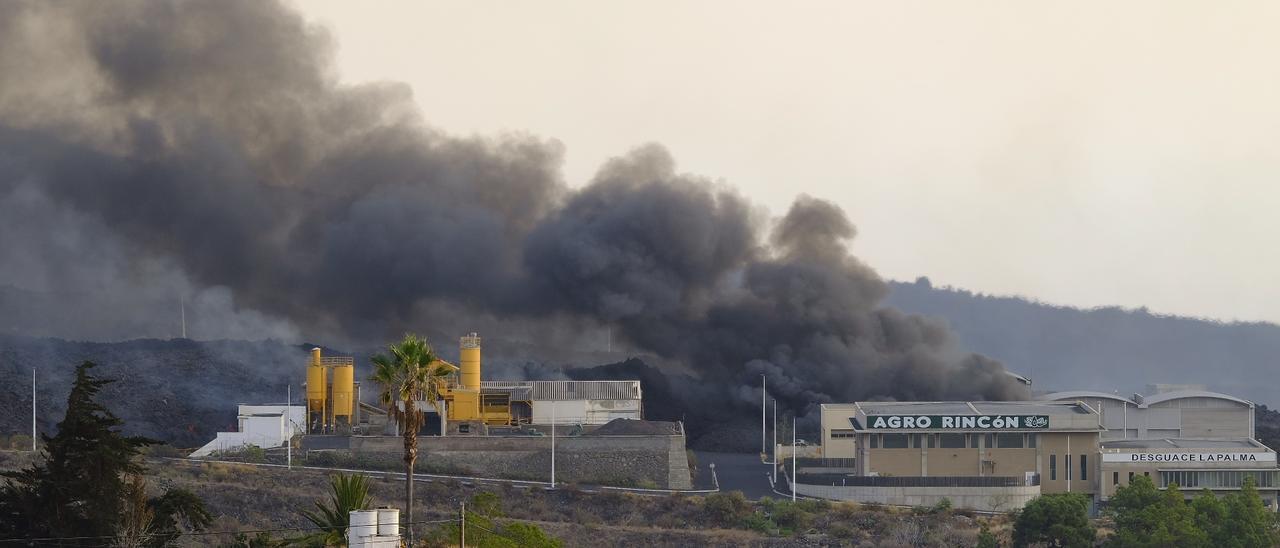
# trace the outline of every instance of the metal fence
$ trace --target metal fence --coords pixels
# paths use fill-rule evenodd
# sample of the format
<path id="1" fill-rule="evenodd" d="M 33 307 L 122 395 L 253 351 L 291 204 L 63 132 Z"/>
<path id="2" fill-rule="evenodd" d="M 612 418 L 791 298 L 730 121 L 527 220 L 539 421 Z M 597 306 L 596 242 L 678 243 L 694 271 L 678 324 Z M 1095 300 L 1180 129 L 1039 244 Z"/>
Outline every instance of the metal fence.
<path id="1" fill-rule="evenodd" d="M 856 458 L 796 458 L 796 466 L 799 468 L 843 468 L 854 469 L 856 464 Z"/>
<path id="2" fill-rule="evenodd" d="M 602 400 L 641 400 L 641 389 L 639 381 L 482 381 L 482 387 L 488 389 L 503 389 L 524 388 L 530 391 L 528 397 L 537 401 Z"/>
<path id="3" fill-rule="evenodd" d="M 842 474 L 798 474 L 799 484 L 869 487 L 1009 487 L 1038 486 L 1040 483 L 1038 474 L 1027 477 L 979 476 L 858 476 Z"/>

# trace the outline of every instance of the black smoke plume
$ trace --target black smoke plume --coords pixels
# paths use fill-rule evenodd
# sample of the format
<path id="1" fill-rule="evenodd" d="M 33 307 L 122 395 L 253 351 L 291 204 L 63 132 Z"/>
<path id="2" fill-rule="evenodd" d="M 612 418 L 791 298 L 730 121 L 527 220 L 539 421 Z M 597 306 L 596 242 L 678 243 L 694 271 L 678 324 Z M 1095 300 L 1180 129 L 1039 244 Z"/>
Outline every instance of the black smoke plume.
<path id="1" fill-rule="evenodd" d="M 583 189 L 570 189 L 560 177 L 561 144 L 524 134 L 462 139 L 429 127 L 402 84 L 340 85 L 331 62 L 334 44 L 327 32 L 273 1 L 222 2 L 0 3 L 0 213 L 0 285 L 19 291 L 108 296 L 115 313 L 136 323 L 128 304 L 165 303 L 171 313 L 182 294 L 204 320 L 205 336 L 327 337 L 364 344 L 410 330 L 461 333 L 489 321 L 534 334 L 557 326 L 611 328 L 614 338 L 700 380 L 684 404 L 728 415 L 758 403 L 760 374 L 786 407 L 802 411 L 816 402 L 868 399 L 1014 398 L 1025 395 L 995 361 L 961 351 L 943 323 L 880 307 L 888 286 L 846 250 L 855 228 L 837 206 L 803 196 L 775 220 L 732 189 L 677 171 L 672 157 L 658 145 L 643 146 L 606 164 Z"/>

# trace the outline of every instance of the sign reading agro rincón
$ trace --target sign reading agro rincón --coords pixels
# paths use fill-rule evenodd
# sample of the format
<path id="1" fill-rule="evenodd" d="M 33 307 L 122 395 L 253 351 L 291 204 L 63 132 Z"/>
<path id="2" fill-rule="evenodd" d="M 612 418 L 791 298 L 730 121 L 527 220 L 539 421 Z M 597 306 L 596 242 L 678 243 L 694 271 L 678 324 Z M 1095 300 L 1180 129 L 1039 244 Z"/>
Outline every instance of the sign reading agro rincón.
<path id="1" fill-rule="evenodd" d="M 867 428 L 876 429 L 944 429 L 977 430 L 1036 429 L 1047 429 L 1049 425 L 1049 417 L 1044 415 L 867 415 Z"/>

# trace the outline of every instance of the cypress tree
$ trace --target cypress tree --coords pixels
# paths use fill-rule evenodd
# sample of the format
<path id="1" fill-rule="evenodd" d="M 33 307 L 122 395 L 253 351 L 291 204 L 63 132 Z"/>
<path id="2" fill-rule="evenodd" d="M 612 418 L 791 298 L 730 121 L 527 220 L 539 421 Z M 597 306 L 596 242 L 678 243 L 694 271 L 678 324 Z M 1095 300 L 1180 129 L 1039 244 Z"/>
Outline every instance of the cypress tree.
<path id="1" fill-rule="evenodd" d="M 86 361 L 76 368 L 75 379 L 67 401 L 67 410 L 55 436 L 42 436 L 44 447 L 41 460 L 26 469 L 1 474 L 7 479 L 0 489 L 0 538 L 52 538 L 93 537 L 105 539 L 117 536 L 125 510 L 126 499 L 141 497 L 138 485 L 131 487 L 128 478 L 138 478 L 144 471 L 136 459 L 141 448 L 155 442 L 146 438 L 125 436 L 119 431 L 124 423 L 96 400 L 102 388 L 114 381 L 91 376 L 90 371 L 96 365 Z M 148 537 L 162 544 L 176 537 L 176 520 L 180 519 L 193 528 L 201 528 L 211 521 L 200 500 L 188 492 L 170 489 L 164 496 L 146 501 L 157 527 L 148 531 Z M 74 545 L 93 544 L 91 541 L 66 541 Z"/>

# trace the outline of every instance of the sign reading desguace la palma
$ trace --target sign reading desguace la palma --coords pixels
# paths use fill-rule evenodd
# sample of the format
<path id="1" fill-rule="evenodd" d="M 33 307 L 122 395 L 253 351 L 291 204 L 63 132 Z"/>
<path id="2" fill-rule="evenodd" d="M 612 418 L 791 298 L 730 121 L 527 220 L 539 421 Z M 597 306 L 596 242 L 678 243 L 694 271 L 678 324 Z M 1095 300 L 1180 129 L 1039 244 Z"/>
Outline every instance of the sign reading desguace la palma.
<path id="1" fill-rule="evenodd" d="M 867 429 L 907 429 L 924 430 L 928 429 L 989 430 L 1048 429 L 1050 418 L 1046 415 L 867 415 Z"/>
<path id="2" fill-rule="evenodd" d="M 1276 463 L 1276 454 L 1271 452 L 1209 452 L 1144 452 L 1122 453 L 1103 453 L 1103 462 L 1146 463 L 1180 463 L 1235 462 L 1252 463 L 1257 462 Z"/>

